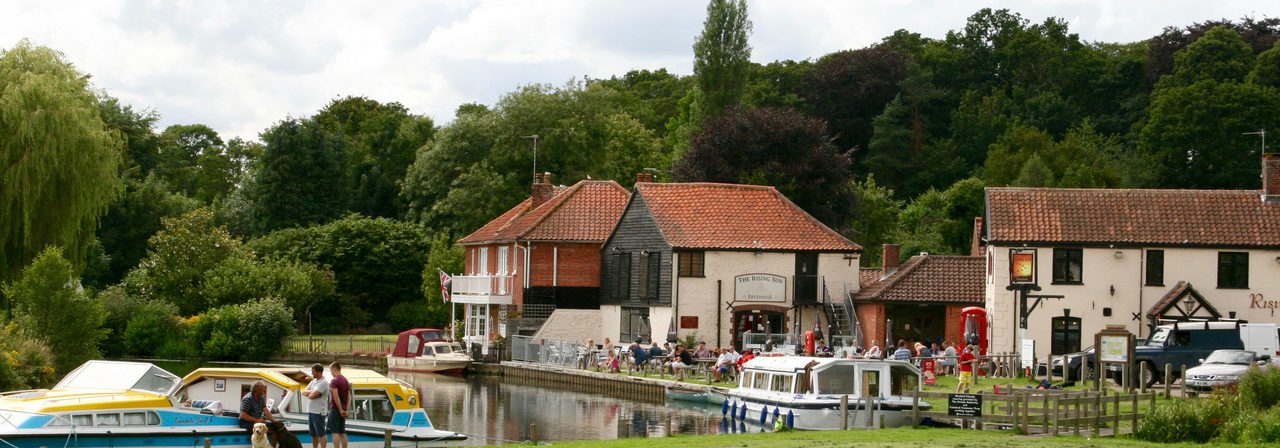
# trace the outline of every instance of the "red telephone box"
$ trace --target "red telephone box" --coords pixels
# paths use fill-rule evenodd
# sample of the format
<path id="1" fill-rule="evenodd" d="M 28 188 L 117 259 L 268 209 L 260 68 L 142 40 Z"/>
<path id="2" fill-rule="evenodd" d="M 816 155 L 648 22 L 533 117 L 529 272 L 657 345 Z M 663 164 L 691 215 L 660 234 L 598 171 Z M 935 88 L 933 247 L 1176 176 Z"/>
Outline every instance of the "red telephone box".
<path id="1" fill-rule="evenodd" d="M 985 309 L 981 307 L 967 307 L 962 309 L 961 314 L 963 333 L 962 341 L 964 345 L 978 345 L 979 351 L 976 355 L 980 356 L 987 354 L 988 346 L 987 323 L 987 313 Z"/>

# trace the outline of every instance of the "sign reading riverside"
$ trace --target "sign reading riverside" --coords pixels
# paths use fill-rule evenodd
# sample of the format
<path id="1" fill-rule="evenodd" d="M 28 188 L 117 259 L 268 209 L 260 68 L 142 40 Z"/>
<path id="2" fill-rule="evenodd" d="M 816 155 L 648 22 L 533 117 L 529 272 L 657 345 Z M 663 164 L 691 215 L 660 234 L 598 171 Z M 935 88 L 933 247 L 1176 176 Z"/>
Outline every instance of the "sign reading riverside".
<path id="1" fill-rule="evenodd" d="M 748 274 L 735 277 L 735 300 L 753 302 L 785 302 L 786 292 L 786 282 L 784 277 L 770 274 Z"/>

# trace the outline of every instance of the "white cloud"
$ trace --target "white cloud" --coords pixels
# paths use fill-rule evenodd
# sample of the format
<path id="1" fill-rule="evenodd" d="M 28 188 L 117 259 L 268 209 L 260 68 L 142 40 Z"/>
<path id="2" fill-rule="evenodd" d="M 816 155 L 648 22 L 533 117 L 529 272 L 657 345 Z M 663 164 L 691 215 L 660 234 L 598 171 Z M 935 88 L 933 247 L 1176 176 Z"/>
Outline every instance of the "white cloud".
<path id="1" fill-rule="evenodd" d="M 705 3 L 673 0 L 647 2 L 547 0 L 464 2 L 443 0 L 358 2 L 289 0 L 285 1 L 169 2 L 130 0 L 59 2 L 0 0 L 0 48 L 24 38 L 62 51 L 101 88 L 137 107 L 153 108 L 162 114 L 162 125 L 199 122 L 209 124 L 226 136 L 251 137 L 285 116 L 308 116 L 336 97 L 361 94 L 382 101 L 398 101 L 441 122 L 449 121 L 457 105 L 467 102 L 493 103 L 502 95 L 525 83 L 561 84 L 572 78 L 612 76 L 634 68 L 666 68 L 677 73 L 691 72 L 691 46 L 702 25 Z M 816 58 L 834 51 L 867 46 L 900 28 L 935 38 L 963 26 L 967 17 L 984 5 L 941 0 L 909 0 L 841 2 L 810 0 L 751 1 L 753 60 Z M 1167 2 L 1150 0 L 1008 1 L 985 2 L 985 6 L 1011 8 L 1035 23 L 1051 16 L 1065 18 L 1084 39 L 1096 41 L 1136 41 L 1155 35 L 1164 27 L 1212 19 L 1280 15 L 1280 4 L 1232 0 Z"/>

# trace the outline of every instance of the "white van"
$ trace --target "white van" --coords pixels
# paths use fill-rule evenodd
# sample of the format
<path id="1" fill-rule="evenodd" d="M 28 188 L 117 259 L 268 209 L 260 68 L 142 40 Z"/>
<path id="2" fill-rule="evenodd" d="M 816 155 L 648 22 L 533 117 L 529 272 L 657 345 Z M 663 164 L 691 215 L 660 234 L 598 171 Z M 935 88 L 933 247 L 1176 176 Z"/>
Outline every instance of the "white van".
<path id="1" fill-rule="evenodd" d="M 1280 330 L 1280 326 L 1273 323 L 1264 323 L 1260 324 L 1240 324 L 1241 338 L 1245 350 L 1253 351 L 1258 355 L 1270 355 L 1273 364 L 1280 365 Z"/>

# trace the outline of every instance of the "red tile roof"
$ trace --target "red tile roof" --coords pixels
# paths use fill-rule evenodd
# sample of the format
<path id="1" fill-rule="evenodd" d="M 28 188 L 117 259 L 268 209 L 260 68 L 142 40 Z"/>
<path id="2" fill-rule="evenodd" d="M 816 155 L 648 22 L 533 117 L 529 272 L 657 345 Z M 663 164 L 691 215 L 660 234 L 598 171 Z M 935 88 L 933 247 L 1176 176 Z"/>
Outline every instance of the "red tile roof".
<path id="1" fill-rule="evenodd" d="M 471 234 L 459 240 L 459 244 L 481 244 L 491 242 L 507 242 L 517 240 L 595 242 L 603 242 L 609 236 L 626 206 L 630 193 L 615 181 L 583 180 L 570 187 L 557 187 L 551 199 L 530 211 L 532 199 L 527 199 Z"/>
<path id="2" fill-rule="evenodd" d="M 883 272 L 883 268 L 860 268 L 859 273 L 859 290 L 864 290 L 876 283 L 879 282 Z"/>
<path id="3" fill-rule="evenodd" d="M 1013 188 L 987 188 L 987 240 L 997 243 L 1139 244 L 1173 246 L 1193 246 L 1280 247 L 1280 205 L 1264 204 L 1259 190 L 1073 189 Z"/>
<path id="4" fill-rule="evenodd" d="M 942 255 L 917 255 L 904 262 L 895 272 L 859 291 L 854 298 L 858 301 L 944 302 L 949 303 L 985 303 L 985 257 Z"/>
<path id="5" fill-rule="evenodd" d="M 745 249 L 805 251 L 862 251 L 861 247 L 819 222 L 772 187 L 766 186 L 708 183 L 636 183 L 636 190 L 650 210 L 667 242 L 676 248 L 701 249 Z"/>

